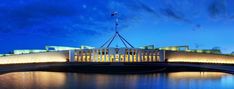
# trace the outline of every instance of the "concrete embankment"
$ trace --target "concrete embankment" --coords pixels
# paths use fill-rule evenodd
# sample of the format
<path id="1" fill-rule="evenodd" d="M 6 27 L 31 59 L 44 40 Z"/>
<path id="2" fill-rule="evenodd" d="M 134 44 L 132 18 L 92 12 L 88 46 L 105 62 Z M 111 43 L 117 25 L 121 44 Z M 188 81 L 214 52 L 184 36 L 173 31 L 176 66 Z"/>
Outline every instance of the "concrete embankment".
<path id="1" fill-rule="evenodd" d="M 88 73 L 148 73 L 163 72 L 167 72 L 186 71 L 217 71 L 230 73 L 234 74 L 234 66 L 232 65 L 226 65 L 206 64 L 197 64 L 179 63 L 39 63 L 35 64 L 21 64 L 1 65 L 0 68 L 0 74 L 12 72 L 31 71 L 49 71 L 68 72 Z"/>

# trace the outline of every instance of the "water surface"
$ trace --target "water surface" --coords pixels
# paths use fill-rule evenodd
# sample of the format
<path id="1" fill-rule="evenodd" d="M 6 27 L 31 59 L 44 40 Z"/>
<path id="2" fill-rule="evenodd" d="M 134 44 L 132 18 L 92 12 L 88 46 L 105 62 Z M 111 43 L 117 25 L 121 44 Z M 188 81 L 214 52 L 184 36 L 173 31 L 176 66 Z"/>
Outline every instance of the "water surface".
<path id="1" fill-rule="evenodd" d="M 142 74 L 91 74 L 77 73 L 55 72 L 45 72 L 37 71 L 35 72 L 16 72 L 4 74 L 0 75 L 0 88 L 17 89 L 32 89 L 41 88 L 46 89 L 44 88 L 62 89 L 66 88 L 72 89 L 70 88 L 89 89 L 107 89 L 105 88 L 114 89 L 234 89 L 234 76 L 230 74 L 219 72 L 178 72 L 164 73 Z"/>

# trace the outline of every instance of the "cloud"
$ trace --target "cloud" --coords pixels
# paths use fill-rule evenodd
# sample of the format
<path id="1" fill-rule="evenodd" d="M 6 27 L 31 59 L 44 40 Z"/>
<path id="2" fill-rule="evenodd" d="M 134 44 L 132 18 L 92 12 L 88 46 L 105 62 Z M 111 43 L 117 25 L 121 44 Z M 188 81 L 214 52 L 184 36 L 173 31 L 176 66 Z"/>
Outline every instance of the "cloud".
<path id="1" fill-rule="evenodd" d="M 86 31 L 97 35 L 103 31 L 111 31 L 110 29 L 112 26 L 112 19 L 109 15 L 112 11 L 112 10 L 116 9 L 120 10 L 121 16 L 120 21 L 121 19 L 121 28 L 127 27 L 133 23 L 138 21 L 140 19 L 144 18 L 145 14 L 150 14 L 154 16 L 152 18 L 166 19 L 165 20 L 169 19 L 190 24 L 193 24 L 195 28 L 199 28 L 202 26 L 199 24 L 195 24 L 194 20 L 192 15 L 186 13 L 190 13 L 190 11 L 181 10 L 181 8 L 190 7 L 185 5 L 193 5 L 194 1 L 188 1 L 180 7 L 180 3 L 175 4 L 173 1 L 167 0 L 166 3 L 168 4 L 164 4 L 160 1 L 155 1 L 154 3 L 150 3 L 142 0 L 129 0 L 127 3 L 126 0 L 108 0 L 104 2 L 88 0 L 82 1 L 84 0 L 35 0 L 31 1 L 27 0 L 20 0 L 10 1 L 4 0 L 6 1 L 1 2 L 0 9 L 0 33 L 5 33 L 7 34 L 13 32 L 18 32 L 29 33 L 31 34 L 38 30 L 37 32 L 43 32 L 40 34 L 45 34 L 54 32 L 56 34 L 65 35 L 58 32 L 65 32 L 67 29 L 63 29 L 78 23 L 80 25 L 75 28 L 73 27 L 71 28 L 77 30 L 71 30 L 71 33 L 85 32 Z M 208 5 L 204 4 L 207 8 L 208 13 L 211 17 L 215 17 L 222 16 L 225 12 L 226 7 L 223 0 L 212 0 Z M 197 10 L 197 8 L 193 8 L 193 9 Z M 137 18 L 141 16 L 143 18 Z M 64 31 L 59 31 L 61 30 L 66 30 Z M 157 2 L 157 5 L 154 4 Z M 161 18 L 166 17 L 168 18 Z"/>
<path id="2" fill-rule="evenodd" d="M 139 15 L 139 13 L 145 13 L 154 15 L 156 17 L 160 16 L 159 15 L 154 8 L 154 6 L 148 5 L 147 2 L 145 2 L 138 0 L 128 0 L 130 1 L 127 1 L 131 3 L 127 3 L 125 0 L 123 1 L 118 2 L 127 7 L 128 11 L 131 11 L 131 13 L 135 13 L 135 15 Z"/>
<path id="3" fill-rule="evenodd" d="M 160 10 L 162 15 L 163 15 L 170 18 L 174 19 L 178 21 L 182 21 L 188 23 L 190 23 L 190 21 L 184 18 L 183 15 L 184 14 L 179 13 L 181 12 L 175 11 L 176 10 L 169 8 L 171 7 L 167 7 L 165 8 Z"/>
<path id="4" fill-rule="evenodd" d="M 226 8 L 225 3 L 224 5 L 225 0 L 215 0 L 209 4 L 208 8 L 208 12 L 210 16 L 210 17 L 215 18 L 223 16 L 225 16 L 226 12 Z"/>
<path id="5" fill-rule="evenodd" d="M 192 29 L 193 31 L 197 31 L 202 29 L 202 26 L 199 24 L 194 24 L 193 28 Z"/>
<path id="6" fill-rule="evenodd" d="M 138 1 L 139 6 L 141 9 L 142 10 L 148 13 L 149 13 L 153 14 L 157 19 L 159 16 L 159 15 L 153 8 L 146 4 L 138 0 L 137 3 Z"/>
<path id="7" fill-rule="evenodd" d="M 193 31 L 200 29 L 202 25 L 197 23 L 193 21 L 194 17 L 195 16 L 190 16 L 195 12 L 190 12 L 190 9 L 185 9 L 183 8 L 185 7 L 189 7 L 192 9 L 194 9 L 194 5 L 195 6 L 192 1 L 187 1 L 187 4 L 181 3 L 185 5 L 179 7 L 180 3 L 177 3 L 179 5 L 173 5 L 176 4 L 171 1 L 166 4 L 162 3 L 164 2 L 156 1 L 152 1 L 151 3 L 142 1 L 140 0 L 129 0 L 127 4 L 126 1 L 119 0 L 121 1 L 115 1 L 113 2 L 115 3 L 110 5 L 114 7 L 114 5 L 120 9 L 125 13 L 121 13 L 121 17 L 125 15 L 124 20 L 123 22 L 130 22 L 128 23 L 123 23 L 126 24 L 128 25 L 126 27 L 133 24 L 134 23 L 139 23 L 138 21 L 144 20 L 144 18 L 148 18 L 145 16 L 150 16 L 151 19 L 152 17 L 152 21 L 159 20 L 168 20 L 168 19 L 172 20 L 176 22 L 180 22 L 185 23 L 189 25 L 192 25 L 192 30 L 195 30 Z M 157 5 L 154 4 L 156 3 Z M 162 18 L 165 17 L 167 18 Z M 189 12 L 187 11 L 189 10 Z M 188 6 L 189 5 L 191 6 Z"/>
<path id="8" fill-rule="evenodd" d="M 169 1 L 170 0 L 163 2 L 159 10 L 161 17 L 167 17 L 162 19 L 168 20 L 166 19 L 168 19 L 172 20 L 176 22 L 181 22 L 185 24 L 190 25 L 192 27 L 191 30 L 196 31 L 196 30 L 200 30 L 202 26 L 203 25 L 197 22 L 196 21 L 195 17 L 199 16 L 198 15 L 197 13 L 200 12 L 201 9 L 194 8 L 194 6 L 197 6 L 193 4 L 196 2 L 192 1 L 188 1 L 186 0 L 183 2 L 177 2 Z M 196 4 L 198 4 L 197 2 Z M 195 15 L 196 13 L 196 16 Z"/>
<path id="9" fill-rule="evenodd" d="M 107 8 L 101 6 L 105 3 L 101 3 L 97 5 L 86 5 L 86 8 L 82 8 L 83 4 L 87 2 L 79 3 L 82 1 L 80 0 L 69 0 L 65 1 L 61 0 L 54 0 L 50 1 L 46 0 L 29 1 L 25 0 L 23 4 L 16 3 L 16 4 L 8 2 L 2 3 L 3 5 L 0 6 L 0 33 L 6 33 L 4 34 L 14 33 L 35 34 L 47 35 L 60 36 L 66 36 L 67 34 L 76 33 L 84 34 L 84 33 L 88 35 L 90 34 L 95 35 L 99 33 L 95 31 L 94 32 L 94 27 L 101 28 L 99 29 L 105 30 L 105 25 L 106 27 L 105 23 L 108 23 L 108 18 L 103 15 Z M 80 27 L 73 28 L 71 28 L 76 30 L 70 30 L 70 32 L 67 32 L 67 27 L 74 25 L 75 24 L 80 24 Z M 86 27 L 82 25 L 90 25 Z M 99 9 L 94 9 L 94 8 L 98 8 Z"/>
<path id="10" fill-rule="evenodd" d="M 152 16 L 152 19 L 169 19 L 194 25 L 193 27 L 197 29 L 202 26 L 199 24 L 193 24 L 196 23 L 192 21 L 191 18 L 186 18 L 186 13 L 180 10 L 174 6 L 162 5 L 161 9 L 154 5 L 154 3 L 149 3 L 144 1 L 138 0 L 130 0 L 127 2 L 124 0 L 117 0 L 111 1 L 107 0 L 106 2 L 94 1 L 86 0 L 88 1 L 78 0 L 37 0 L 33 1 L 23 0 L 22 4 L 16 3 L 13 6 L 12 2 L 8 2 L 2 3 L 5 5 L 0 5 L 0 33 L 8 34 L 13 32 L 17 33 L 49 35 L 53 33 L 57 35 L 53 36 L 66 36 L 66 34 L 70 34 L 74 33 L 79 34 L 94 34 L 99 35 L 108 32 L 112 31 L 113 24 L 112 23 L 113 18 L 109 15 L 113 10 L 117 8 L 120 12 L 121 15 L 120 20 L 121 24 L 119 29 L 123 29 L 135 23 L 146 16 Z M 72 27 L 77 24 L 79 24 L 79 26 Z M 159 2 L 158 4 L 163 4 Z M 161 18 L 166 17 L 168 18 Z M 192 16 L 187 16 L 188 17 Z"/>

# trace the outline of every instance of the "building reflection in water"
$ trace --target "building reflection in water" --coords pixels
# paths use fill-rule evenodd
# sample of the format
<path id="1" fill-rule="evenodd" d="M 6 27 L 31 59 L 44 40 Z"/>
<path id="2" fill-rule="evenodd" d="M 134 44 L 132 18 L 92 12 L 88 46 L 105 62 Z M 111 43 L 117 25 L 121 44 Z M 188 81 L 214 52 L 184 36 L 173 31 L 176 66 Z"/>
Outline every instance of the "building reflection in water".
<path id="1" fill-rule="evenodd" d="M 163 89 L 211 89 L 234 89 L 234 79 L 233 75 L 225 73 L 217 72 L 177 72 L 165 73 L 143 74 L 92 74 L 76 73 L 54 72 L 42 72 L 39 71 L 35 72 L 17 72 L 0 75 L 0 88 L 6 88 L 15 89 L 15 88 L 19 89 L 23 88 L 27 89 L 40 88 L 49 88 L 58 89 L 58 88 L 62 89 L 66 88 L 68 89 L 72 88 L 89 89 L 105 89 L 107 88 L 112 89 L 118 87 L 118 89 L 141 89 L 145 88 L 150 89 L 158 88 Z"/>
<path id="2" fill-rule="evenodd" d="M 226 85 L 228 83 L 234 83 L 234 81 L 228 81 L 228 79 L 233 78 L 230 80 L 234 80 L 233 77 L 234 79 L 233 75 L 225 73 L 219 72 L 176 72 L 172 73 L 169 73 L 168 76 L 169 80 L 170 78 L 169 84 L 170 82 L 171 87 L 176 88 L 189 89 L 193 88 L 191 89 L 227 89 L 234 88 L 234 86 L 232 85 Z M 225 80 L 227 82 L 225 83 L 221 80 Z M 230 77 L 225 79 L 224 78 L 228 76 Z M 226 86 L 223 86 L 224 83 Z"/>
<path id="3" fill-rule="evenodd" d="M 217 72 L 172 72 L 174 73 L 170 73 L 168 74 L 168 78 L 173 79 L 178 79 L 176 80 L 185 79 L 219 79 L 223 76 L 228 75 L 227 73 Z"/>
<path id="4" fill-rule="evenodd" d="M 16 72 L 14 73 L 10 73 L 2 75 L 0 75 L 0 83 L 1 87 L 5 87 L 11 89 L 31 89 L 35 88 L 35 85 L 37 86 L 36 88 L 58 88 L 62 86 L 64 86 L 65 82 L 66 76 L 64 73 L 52 72 Z"/>

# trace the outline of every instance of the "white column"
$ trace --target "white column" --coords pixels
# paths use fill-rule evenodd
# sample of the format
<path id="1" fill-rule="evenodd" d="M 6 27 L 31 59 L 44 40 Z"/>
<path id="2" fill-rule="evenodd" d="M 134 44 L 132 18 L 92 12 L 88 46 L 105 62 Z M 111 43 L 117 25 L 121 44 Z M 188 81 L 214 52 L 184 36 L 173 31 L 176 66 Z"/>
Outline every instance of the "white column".
<path id="1" fill-rule="evenodd" d="M 111 58 L 110 57 L 110 55 L 111 51 L 108 47 L 108 59 L 109 63 Z"/>
<path id="2" fill-rule="evenodd" d="M 139 57 L 140 55 L 139 59 L 140 57 L 140 62 L 142 62 L 142 52 L 140 48 L 139 51 Z"/>
<path id="3" fill-rule="evenodd" d="M 116 52 L 114 48 L 113 51 L 114 58 L 113 62 L 116 62 Z"/>
<path id="4" fill-rule="evenodd" d="M 165 51 L 164 50 L 160 50 L 160 62 L 165 62 Z"/>
<path id="5" fill-rule="evenodd" d="M 126 49 L 123 49 L 124 59 L 123 59 L 125 63 L 126 61 Z"/>
<path id="6" fill-rule="evenodd" d="M 106 50 L 108 49 L 104 48 L 104 62 L 108 62 L 106 60 Z"/>
<path id="7" fill-rule="evenodd" d="M 124 57 L 123 59 L 124 53 L 124 49 L 121 49 L 120 52 L 121 52 L 120 61 L 123 62 L 124 62 Z"/>
<path id="8" fill-rule="evenodd" d="M 81 62 L 83 62 L 83 48 L 81 51 Z"/>
<path id="9" fill-rule="evenodd" d="M 94 49 L 91 49 L 91 60 L 89 61 L 94 62 L 93 60 L 94 58 Z"/>
<path id="10" fill-rule="evenodd" d="M 135 50 L 133 49 L 131 50 L 132 54 L 132 62 L 134 62 L 134 54 Z"/>
<path id="11" fill-rule="evenodd" d="M 103 54 L 102 50 L 103 52 L 103 49 L 100 49 L 100 61 L 101 63 L 103 59 L 102 58 Z"/>
<path id="12" fill-rule="evenodd" d="M 98 49 L 95 49 L 95 61 L 98 62 Z"/>
<path id="13" fill-rule="evenodd" d="M 150 58 L 150 52 L 151 51 L 147 50 L 147 62 L 149 62 Z"/>
<path id="14" fill-rule="evenodd" d="M 80 50 L 78 50 L 76 51 L 77 55 L 77 60 L 79 63 L 80 57 L 80 53 L 79 55 Z"/>
<path id="15" fill-rule="evenodd" d="M 145 52 L 146 51 L 142 50 L 142 61 L 145 62 Z"/>
<path id="16" fill-rule="evenodd" d="M 75 62 L 75 58 L 74 60 L 75 56 L 75 51 L 73 50 L 69 50 L 69 62 Z"/>
<path id="17" fill-rule="evenodd" d="M 84 51 L 85 55 L 85 62 L 87 62 L 87 50 Z"/>
<path id="18" fill-rule="evenodd" d="M 154 54 L 155 58 L 155 62 L 157 62 L 157 52 L 159 51 L 155 51 Z"/>
<path id="19" fill-rule="evenodd" d="M 138 51 L 140 50 L 136 49 L 136 62 L 138 62 Z"/>
<path id="20" fill-rule="evenodd" d="M 89 62 L 91 62 L 91 61 L 92 57 L 91 59 L 92 55 L 92 51 L 93 50 L 89 49 Z"/>
<path id="21" fill-rule="evenodd" d="M 129 63 L 130 59 L 130 49 L 128 49 L 128 59 L 127 59 Z"/>
<path id="22" fill-rule="evenodd" d="M 151 51 L 151 62 L 155 61 L 154 60 L 153 57 L 154 59 L 153 55 L 154 57 L 154 51 Z"/>
<path id="23" fill-rule="evenodd" d="M 139 62 L 142 62 L 141 52 L 142 52 L 140 48 L 139 50 Z"/>
<path id="24" fill-rule="evenodd" d="M 118 54 L 119 54 L 119 58 L 118 62 L 122 62 L 121 61 L 122 52 L 120 48 Z"/>
<path id="25" fill-rule="evenodd" d="M 97 61 L 100 62 L 100 59 L 101 53 L 100 49 L 97 50 L 97 54 L 98 58 L 97 56 Z"/>

